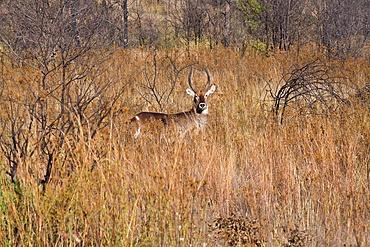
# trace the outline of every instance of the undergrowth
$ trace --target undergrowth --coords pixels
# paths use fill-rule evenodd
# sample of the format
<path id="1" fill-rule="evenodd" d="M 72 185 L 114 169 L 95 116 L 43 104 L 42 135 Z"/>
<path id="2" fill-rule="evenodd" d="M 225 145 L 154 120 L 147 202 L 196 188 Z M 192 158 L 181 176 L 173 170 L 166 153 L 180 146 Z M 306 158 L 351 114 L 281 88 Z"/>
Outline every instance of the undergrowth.
<path id="1" fill-rule="evenodd" d="M 370 168 L 369 164 L 370 132 L 368 98 L 360 93 L 362 88 L 366 88 L 370 74 L 368 61 L 349 59 L 339 65 L 360 91 L 349 95 L 350 104 L 341 105 L 325 115 L 298 112 L 286 106 L 283 124 L 276 121 L 273 111 L 274 100 L 266 95 L 266 85 L 277 85 L 292 64 L 304 64 L 316 58 L 307 50 L 307 56 L 298 57 L 290 53 L 265 56 L 251 52 L 242 56 L 230 49 L 216 49 L 211 51 L 201 48 L 190 52 L 190 58 L 180 51 L 157 52 L 156 56 L 175 56 L 178 67 L 194 66 L 208 69 L 217 88 L 215 94 L 209 97 L 209 124 L 203 133 L 191 132 L 182 139 L 167 129 L 156 130 L 136 139 L 132 137 L 132 131 L 126 123 L 134 114 L 142 110 L 154 110 L 158 106 L 142 97 L 148 93 L 141 85 L 146 82 L 142 72 L 149 64 L 144 64 L 151 52 L 139 50 L 117 51 L 106 65 L 111 67 L 110 79 L 125 83 L 125 90 L 103 127 L 93 138 L 75 138 L 89 131 L 76 121 L 74 135 L 67 136 L 60 152 L 54 157 L 50 180 L 44 185 L 38 183 L 45 173 L 44 160 L 34 155 L 19 164 L 15 181 L 10 178 L 8 160 L 2 155 L 0 182 L 0 243 L 4 246 L 342 246 L 370 246 Z M 185 94 L 187 70 L 180 74 L 174 90 L 164 106 L 166 112 L 172 113 L 185 110 L 191 106 L 191 99 Z M 205 84 L 202 74 L 198 72 L 194 79 L 195 83 Z M 7 73 L 3 73 L 3 79 L 18 72 L 7 66 Z M 2 112 L 2 122 L 6 118 Z M 7 131 L 2 130 L 3 138 Z"/>

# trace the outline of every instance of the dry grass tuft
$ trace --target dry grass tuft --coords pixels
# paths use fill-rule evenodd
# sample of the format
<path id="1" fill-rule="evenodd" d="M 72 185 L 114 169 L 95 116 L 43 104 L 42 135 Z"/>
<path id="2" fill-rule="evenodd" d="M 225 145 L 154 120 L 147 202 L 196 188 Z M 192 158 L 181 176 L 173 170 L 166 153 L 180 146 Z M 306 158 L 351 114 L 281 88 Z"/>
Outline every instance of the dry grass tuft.
<path id="1" fill-rule="evenodd" d="M 306 230 L 299 230 L 297 226 L 293 229 L 288 229 L 287 234 L 288 232 L 288 236 L 287 243 L 284 245 L 286 246 L 299 247 L 307 246 L 310 239 L 310 237 Z"/>
<path id="2" fill-rule="evenodd" d="M 263 241 L 264 242 L 260 232 L 260 226 L 257 220 L 253 220 L 251 221 L 245 218 L 232 216 L 226 218 L 218 217 L 214 220 L 210 227 L 216 239 L 219 238 L 226 242 L 230 246 L 262 246 Z"/>

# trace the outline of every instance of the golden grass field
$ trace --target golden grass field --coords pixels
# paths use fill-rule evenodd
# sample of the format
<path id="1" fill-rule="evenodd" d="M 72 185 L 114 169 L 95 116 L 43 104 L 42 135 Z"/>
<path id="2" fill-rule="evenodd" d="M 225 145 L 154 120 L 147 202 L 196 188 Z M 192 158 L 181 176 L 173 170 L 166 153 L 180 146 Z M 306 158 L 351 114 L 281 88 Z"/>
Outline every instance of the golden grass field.
<path id="1" fill-rule="evenodd" d="M 186 93 L 188 68 L 207 68 L 217 89 L 209 98 L 209 124 L 204 132 L 190 132 L 183 138 L 178 138 L 176 134 L 161 128 L 136 139 L 125 122 L 141 110 L 161 110 L 145 87 L 144 69 L 152 70 L 153 51 L 135 49 L 126 51 L 118 50 L 103 65 L 107 71 L 99 76 L 115 81 L 125 88 L 104 128 L 92 139 L 69 137 L 55 158 L 50 180 L 43 190 L 38 182 L 45 172 L 43 160 L 33 156 L 19 166 L 17 176 L 19 183 L 13 184 L 6 172 L 10 168 L 5 157 L 1 158 L 0 193 L 0 246 L 7 246 L 370 246 L 370 113 L 368 96 L 357 99 L 352 91 L 348 93 L 351 104 L 339 106 L 337 110 L 325 115 L 303 114 L 287 108 L 283 124 L 278 123 L 272 111 L 273 102 L 266 90 L 266 84 L 277 86 L 283 74 L 290 70 L 293 65 L 299 65 L 318 58 L 328 63 L 318 52 L 310 50 L 302 51 L 298 56 L 295 52 L 278 53 L 267 56 L 251 50 L 243 56 L 233 49 L 219 48 L 212 50 L 199 47 L 186 52 L 182 50 L 156 51 L 158 61 L 167 56 L 174 58 L 178 68 L 183 68 L 173 92 L 162 105 L 164 112 L 173 113 L 190 109 L 193 100 Z M 364 59 L 349 59 L 345 61 L 333 61 L 355 86 L 363 88 L 369 84 L 370 62 Z M 169 72 L 158 62 L 157 90 L 166 90 Z M 27 87 L 17 86 L 20 79 L 11 82 L 6 90 L 19 92 L 20 97 L 27 94 Z M 205 82 L 205 74 L 198 70 L 193 77 L 194 84 L 202 86 Z M 76 124 L 76 135 L 89 131 Z M 16 70 L 8 69 L 9 78 L 17 78 Z M 30 77 L 34 77 L 36 72 L 30 71 Z M 148 96 L 146 101 L 141 95 Z"/>

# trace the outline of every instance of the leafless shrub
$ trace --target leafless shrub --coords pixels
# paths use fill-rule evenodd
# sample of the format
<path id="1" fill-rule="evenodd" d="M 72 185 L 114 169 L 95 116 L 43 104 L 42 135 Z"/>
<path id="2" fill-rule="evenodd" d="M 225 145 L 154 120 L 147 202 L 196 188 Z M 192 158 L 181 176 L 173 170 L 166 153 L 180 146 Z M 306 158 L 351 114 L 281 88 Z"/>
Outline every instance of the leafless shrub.
<path id="1" fill-rule="evenodd" d="M 357 91 L 354 96 L 353 102 L 354 101 L 355 101 L 364 106 L 369 106 L 370 98 L 370 84 L 366 84 L 366 85 L 359 89 Z"/>
<path id="2" fill-rule="evenodd" d="M 68 140 L 73 141 L 84 141 L 92 139 L 107 124 L 106 120 L 122 92 L 123 88 L 117 81 L 111 80 L 104 64 L 111 53 L 101 47 L 108 47 L 112 42 L 108 35 L 102 36 L 98 31 L 103 23 L 99 6 L 90 4 L 82 1 L 41 2 L 36 5 L 26 1 L 16 2 L 12 1 L 7 5 L 10 29 L 0 33 L 0 42 L 6 46 L 1 52 L 5 60 L 1 65 L 1 83 L 7 90 L 7 97 L 0 98 L 0 104 L 4 110 L 0 117 L 0 148 L 9 163 L 8 173 L 13 181 L 16 177 L 18 168 L 28 162 L 34 165 L 28 169 L 32 175 L 39 178 L 39 182 L 43 185 L 49 182 L 52 169 Z M 35 175 L 45 168 L 44 177 Z"/>
<path id="3" fill-rule="evenodd" d="M 151 14 L 148 10 L 148 6 L 146 6 L 144 2 L 138 3 L 137 2 L 136 7 L 131 10 L 132 22 L 132 35 L 137 39 L 133 40 L 130 40 L 130 45 L 136 45 L 148 47 L 154 47 L 158 46 L 161 35 L 160 23 L 163 21 L 160 15 Z"/>
<path id="4" fill-rule="evenodd" d="M 335 0 L 329 0 L 325 1 L 318 1 L 314 3 L 317 14 L 316 32 L 319 36 L 319 42 L 325 49 L 326 54 L 328 58 L 339 58 L 344 59 L 349 56 L 357 57 L 365 55 L 363 47 L 364 48 L 369 38 L 369 20 L 368 16 L 370 5 L 365 1 L 361 1 L 347 0 L 343 1 Z"/>
<path id="5" fill-rule="evenodd" d="M 144 100 L 155 107 L 157 111 L 164 111 L 167 104 L 178 82 L 179 76 L 182 71 L 189 66 L 179 67 L 177 60 L 184 54 L 182 53 L 177 53 L 173 55 L 167 53 L 167 55 L 163 57 L 158 57 L 157 53 L 158 52 L 154 51 L 153 55 L 148 55 L 145 65 L 142 72 L 144 81 L 139 85 L 140 88 L 139 93 Z M 160 78 L 165 78 L 165 81 L 164 81 Z"/>
<path id="6" fill-rule="evenodd" d="M 311 29 L 313 18 L 310 18 L 310 11 L 306 11 L 311 7 L 309 3 L 297 0 L 280 0 L 272 2 L 267 0 L 252 1 L 242 0 L 238 2 L 238 8 L 246 20 L 245 24 L 248 28 L 248 32 L 265 44 L 266 52 L 271 47 L 275 49 L 277 48 L 281 50 L 290 50 L 296 44 L 298 51 L 300 46 L 308 36 L 307 34 Z"/>
<path id="7" fill-rule="evenodd" d="M 269 91 L 274 101 L 273 112 L 278 118 L 280 123 L 282 123 L 286 111 L 289 105 L 300 113 L 307 114 L 324 114 L 343 106 L 344 104 L 348 104 L 347 95 L 347 90 L 350 86 L 347 82 L 348 79 L 343 76 L 336 76 L 334 69 L 316 60 L 308 63 L 300 67 L 295 68 L 281 78 L 275 91 L 270 89 Z"/>
<path id="8" fill-rule="evenodd" d="M 174 31 L 176 36 L 183 38 L 187 47 L 189 48 L 190 42 L 193 41 L 197 44 L 201 41 L 209 25 L 208 18 L 206 10 L 206 4 L 202 1 L 196 0 L 194 1 L 189 1 L 179 2 L 173 5 L 171 12 L 169 13 L 168 20 Z"/>

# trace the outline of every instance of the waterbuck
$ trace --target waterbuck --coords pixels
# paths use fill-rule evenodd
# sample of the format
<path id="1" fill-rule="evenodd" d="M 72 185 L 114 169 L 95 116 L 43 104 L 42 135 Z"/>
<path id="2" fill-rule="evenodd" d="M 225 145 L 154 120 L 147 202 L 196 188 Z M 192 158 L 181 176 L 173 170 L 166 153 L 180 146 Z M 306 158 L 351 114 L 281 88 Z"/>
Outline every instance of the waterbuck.
<path id="1" fill-rule="evenodd" d="M 182 112 L 174 114 L 169 114 L 154 112 L 142 112 L 133 117 L 130 121 L 132 123 L 137 123 L 138 127 L 136 132 L 134 136 L 137 138 L 140 134 L 142 126 L 154 121 L 158 121 L 162 123 L 166 126 L 170 126 L 174 127 L 182 134 L 194 128 L 201 130 L 205 127 L 208 117 L 208 110 L 207 97 L 215 91 L 216 87 L 214 84 L 210 86 L 210 76 L 208 71 L 206 68 L 205 70 L 207 77 L 207 82 L 203 90 L 197 90 L 193 85 L 191 80 L 192 72 L 192 68 L 188 75 L 188 82 L 190 87 L 186 91 L 189 95 L 193 97 L 194 102 L 193 106 L 190 110 L 186 112 Z"/>

